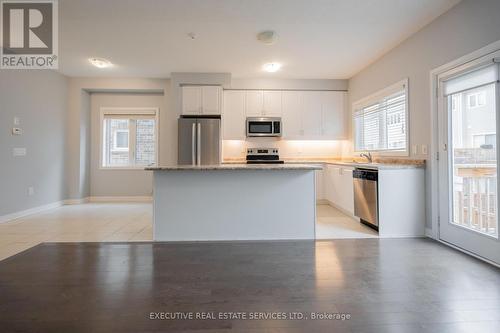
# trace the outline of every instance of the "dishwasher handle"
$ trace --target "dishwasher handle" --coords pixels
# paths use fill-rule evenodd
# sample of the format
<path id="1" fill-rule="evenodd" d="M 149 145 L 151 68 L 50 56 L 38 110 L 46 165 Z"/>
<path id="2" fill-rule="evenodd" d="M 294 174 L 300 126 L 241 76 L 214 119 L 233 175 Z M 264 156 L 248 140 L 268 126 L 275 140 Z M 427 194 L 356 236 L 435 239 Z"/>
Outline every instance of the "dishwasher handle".
<path id="1" fill-rule="evenodd" d="M 357 168 L 353 170 L 353 178 L 356 179 L 362 179 L 372 181 L 378 181 L 378 170 L 364 169 L 359 169 Z"/>

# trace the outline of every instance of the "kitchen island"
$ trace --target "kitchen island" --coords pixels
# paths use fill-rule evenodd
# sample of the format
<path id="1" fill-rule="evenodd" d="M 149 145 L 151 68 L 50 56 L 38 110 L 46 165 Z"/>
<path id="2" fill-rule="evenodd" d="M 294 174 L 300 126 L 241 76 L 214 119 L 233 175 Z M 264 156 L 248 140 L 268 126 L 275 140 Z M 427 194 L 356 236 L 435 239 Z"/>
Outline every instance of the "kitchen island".
<path id="1" fill-rule="evenodd" d="M 185 165 L 164 166 L 145 168 L 154 172 L 153 237 L 154 241 L 195 241 L 315 239 L 315 231 L 316 200 L 315 193 L 315 170 L 321 169 L 321 166 L 300 164 L 271 164 L 267 165 L 229 164 L 225 165 L 203 165 L 199 166 Z"/>

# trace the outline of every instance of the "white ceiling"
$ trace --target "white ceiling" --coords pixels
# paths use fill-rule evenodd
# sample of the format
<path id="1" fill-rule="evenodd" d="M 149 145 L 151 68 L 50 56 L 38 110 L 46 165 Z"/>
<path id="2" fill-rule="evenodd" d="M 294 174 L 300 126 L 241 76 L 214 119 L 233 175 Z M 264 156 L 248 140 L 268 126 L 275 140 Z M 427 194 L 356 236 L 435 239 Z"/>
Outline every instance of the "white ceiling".
<path id="1" fill-rule="evenodd" d="M 59 46 L 60 72 L 70 76 L 88 76 L 169 77 L 171 72 L 230 72 L 236 77 L 325 78 L 349 78 L 415 32 L 449 9 L 461 0 L 207 0 L 59 0 L 60 41 Z M 279 40 L 273 45 L 263 45 L 256 40 L 256 33 L 269 29 L 276 30 Z M 86 60 L 90 57 L 101 57 L 109 59 L 116 65 L 112 68 L 103 70 L 92 67 Z M 272 74 L 264 73 L 261 69 L 262 64 L 273 61 L 280 62 L 284 65 L 280 72 Z M 196 39 L 192 40 L 187 35 L 191 32 L 196 33 Z"/>

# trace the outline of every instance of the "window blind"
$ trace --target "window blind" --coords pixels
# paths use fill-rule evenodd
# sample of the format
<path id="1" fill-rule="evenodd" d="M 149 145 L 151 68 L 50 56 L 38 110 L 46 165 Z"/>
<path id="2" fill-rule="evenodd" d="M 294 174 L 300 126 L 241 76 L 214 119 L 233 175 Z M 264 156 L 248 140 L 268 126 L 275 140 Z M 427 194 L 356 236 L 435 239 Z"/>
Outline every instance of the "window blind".
<path id="1" fill-rule="evenodd" d="M 493 63 L 478 69 L 457 75 L 449 79 L 444 81 L 444 95 L 446 96 L 481 86 L 493 83 L 499 81 L 499 67 L 498 63 Z"/>
<path id="2" fill-rule="evenodd" d="M 407 131 L 406 107 L 407 91 L 404 86 L 396 90 L 385 95 L 380 96 L 366 106 L 355 108 L 354 115 L 355 143 L 355 147 L 356 151 L 361 151 L 406 150 L 407 146 Z"/>

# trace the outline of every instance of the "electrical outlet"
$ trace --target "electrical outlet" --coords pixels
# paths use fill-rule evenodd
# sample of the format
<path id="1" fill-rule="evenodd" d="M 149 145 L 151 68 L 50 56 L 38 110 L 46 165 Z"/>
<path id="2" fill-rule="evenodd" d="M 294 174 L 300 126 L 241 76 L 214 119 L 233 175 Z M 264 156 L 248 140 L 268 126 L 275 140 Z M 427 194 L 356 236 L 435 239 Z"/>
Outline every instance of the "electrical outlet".
<path id="1" fill-rule="evenodd" d="M 21 135 L 22 133 L 22 129 L 20 128 L 15 127 L 13 128 L 12 129 L 12 134 L 15 135 Z"/>
<path id="2" fill-rule="evenodd" d="M 428 146 L 426 144 L 422 144 L 421 149 L 421 151 L 423 155 L 427 155 L 428 153 Z"/>
<path id="3" fill-rule="evenodd" d="M 30 186 L 32 187 L 28 187 L 28 196 L 33 196 L 35 193 L 34 187 Z"/>
<path id="4" fill-rule="evenodd" d="M 24 156 L 28 153 L 27 152 L 26 148 L 13 148 L 12 153 L 13 151 L 13 156 L 17 157 L 18 156 Z"/>
<path id="5" fill-rule="evenodd" d="M 416 145 L 412 145 L 412 155 L 418 155 L 418 146 Z"/>

